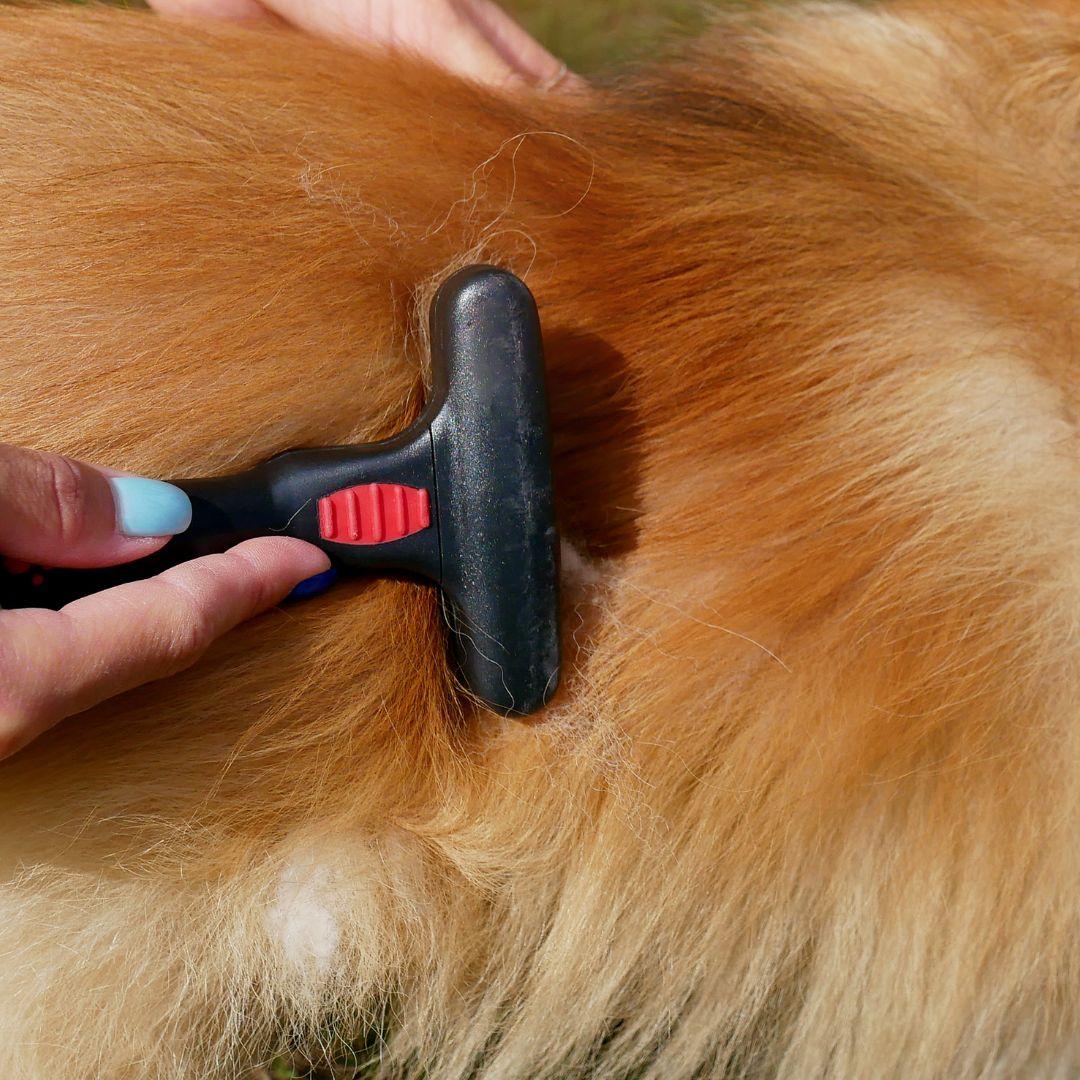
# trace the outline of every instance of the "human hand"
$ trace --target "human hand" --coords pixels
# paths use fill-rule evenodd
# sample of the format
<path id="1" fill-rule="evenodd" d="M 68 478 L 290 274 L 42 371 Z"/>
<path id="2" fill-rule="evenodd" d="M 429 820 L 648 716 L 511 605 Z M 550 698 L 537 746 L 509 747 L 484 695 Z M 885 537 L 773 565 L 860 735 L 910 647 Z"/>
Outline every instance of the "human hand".
<path id="1" fill-rule="evenodd" d="M 239 623 L 281 601 L 299 584 L 328 570 L 329 560 L 318 548 L 293 538 L 250 539 L 225 553 L 192 560 L 148 580 L 126 584 L 74 601 L 59 612 L 30 608 L 0 612 L 0 758 L 11 755 L 55 723 L 135 686 L 175 673 L 193 664 L 212 642 Z M 67 459 L 0 444 L 0 556 L 10 565 L 25 563 L 81 568 L 117 565 L 153 553 L 190 523 L 191 506 L 185 493 L 171 485 L 134 477 L 124 477 Z"/>
<path id="2" fill-rule="evenodd" d="M 383 45 L 409 50 L 461 76 L 498 86 L 521 83 L 543 89 L 575 89 L 583 82 L 533 38 L 492 0 L 150 0 L 150 6 L 160 13 L 175 16 L 253 22 L 275 20 L 352 46 Z"/>

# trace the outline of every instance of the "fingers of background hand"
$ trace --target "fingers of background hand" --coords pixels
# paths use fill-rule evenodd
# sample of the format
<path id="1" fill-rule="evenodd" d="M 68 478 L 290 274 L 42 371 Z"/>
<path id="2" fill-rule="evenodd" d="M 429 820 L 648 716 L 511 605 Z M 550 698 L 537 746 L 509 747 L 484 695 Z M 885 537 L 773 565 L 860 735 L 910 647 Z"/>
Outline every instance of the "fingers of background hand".
<path id="1" fill-rule="evenodd" d="M 255 22 L 273 20 L 273 14 L 257 0 L 151 0 L 150 6 L 160 14 L 171 16 L 198 18 L 215 18 L 240 22 Z"/>
<path id="2" fill-rule="evenodd" d="M 0 612 L 0 758 L 13 752 L 56 722 L 128 689 L 174 673 L 193 664 L 213 641 L 242 621 L 280 602 L 298 583 L 326 570 L 330 562 L 322 551 L 299 540 L 278 537 L 249 540 L 223 554 L 204 557 L 177 566 L 152 579 L 126 584 L 75 601 L 57 613 L 33 608 Z"/>
<path id="3" fill-rule="evenodd" d="M 0 444 L 0 555 L 50 566 L 84 567 L 118 564 L 150 553 L 163 545 L 166 537 L 186 528 L 190 518 L 190 504 L 185 494 L 173 486 L 136 478 L 114 478 L 94 467 L 63 457 Z M 127 519 L 137 537 L 121 535 L 118 503 L 123 498 Z M 124 485 L 123 490 L 113 487 L 114 482 Z"/>
<path id="4" fill-rule="evenodd" d="M 430 61 L 463 76 L 491 83 L 504 83 L 512 74 L 506 62 L 468 12 L 463 12 L 450 0 L 264 0 L 266 7 L 291 24 L 309 33 L 331 38 L 352 46 L 392 46 L 418 53 Z"/>
<path id="5" fill-rule="evenodd" d="M 565 74 L 565 68 L 495 3 L 485 0 L 266 0 L 263 6 L 255 0 L 150 0 L 152 8 L 163 14 L 196 17 L 214 17 L 244 21 L 257 20 L 260 11 L 269 17 L 276 16 L 304 31 L 355 46 L 388 45 L 410 50 L 461 76 L 500 86 L 520 80 L 548 87 Z M 566 86 L 581 84 L 577 78 L 569 75 Z"/>

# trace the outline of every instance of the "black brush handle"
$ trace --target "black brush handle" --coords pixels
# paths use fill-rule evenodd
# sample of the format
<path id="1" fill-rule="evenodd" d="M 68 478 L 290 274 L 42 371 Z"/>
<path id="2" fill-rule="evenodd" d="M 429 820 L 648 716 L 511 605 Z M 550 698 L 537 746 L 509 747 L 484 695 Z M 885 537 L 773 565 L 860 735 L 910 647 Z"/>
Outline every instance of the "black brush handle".
<path id="1" fill-rule="evenodd" d="M 392 542 L 367 545 L 334 542 L 321 535 L 318 500 L 339 491 L 367 484 L 406 485 L 435 494 L 429 432 L 413 428 L 396 438 L 376 445 L 286 452 L 247 472 L 216 478 L 172 481 L 190 496 L 193 514 L 191 527 L 153 555 L 117 566 L 94 569 L 27 567 L 10 561 L 0 566 L 0 609 L 32 607 L 58 609 L 79 598 L 128 582 L 145 579 L 190 559 L 225 551 L 236 544 L 258 536 L 288 535 L 311 542 L 324 549 L 336 565 L 343 568 L 407 571 L 440 581 L 441 569 L 437 524 Z"/>
<path id="2" fill-rule="evenodd" d="M 266 490 L 261 485 L 260 469 L 247 473 L 213 480 L 173 481 L 184 490 L 192 501 L 192 524 L 185 533 L 173 538 L 166 546 L 154 554 L 122 565 L 90 569 L 45 568 L 9 562 L 0 569 L 0 608 L 11 609 L 29 607 L 59 609 L 76 599 L 128 582 L 145 579 L 193 558 L 222 551 L 265 530 L 259 523 L 272 519 Z"/>

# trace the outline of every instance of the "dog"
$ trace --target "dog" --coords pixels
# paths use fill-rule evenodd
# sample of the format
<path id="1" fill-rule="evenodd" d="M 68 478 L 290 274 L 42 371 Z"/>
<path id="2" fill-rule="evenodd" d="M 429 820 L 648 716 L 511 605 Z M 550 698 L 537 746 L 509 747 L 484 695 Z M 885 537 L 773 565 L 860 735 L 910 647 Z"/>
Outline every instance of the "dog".
<path id="1" fill-rule="evenodd" d="M 0 430 L 4 439 L 162 478 L 236 471 L 287 448 L 373 440 L 404 427 L 424 399 L 427 302 L 450 271 L 483 260 L 517 272 L 535 293 L 544 327 L 563 551 L 565 676 L 558 696 L 533 722 L 499 718 L 467 700 L 448 665 L 436 595 L 420 583 L 357 579 L 235 631 L 193 669 L 73 718 L 0 767 L 0 1036 L 10 1073 L 36 1078 L 242 1078 L 285 1051 L 330 1056 L 347 1042 L 365 1075 L 396 1078 L 1069 1077 L 1080 1071 L 1080 733 L 1080 482 L 1076 187 L 1080 160 L 1080 5 L 1049 0 L 832 2 L 721 13 L 697 43 L 576 96 L 481 88 L 401 55 L 356 54 L 282 30 L 172 23 L 138 11 L 0 8 Z"/>

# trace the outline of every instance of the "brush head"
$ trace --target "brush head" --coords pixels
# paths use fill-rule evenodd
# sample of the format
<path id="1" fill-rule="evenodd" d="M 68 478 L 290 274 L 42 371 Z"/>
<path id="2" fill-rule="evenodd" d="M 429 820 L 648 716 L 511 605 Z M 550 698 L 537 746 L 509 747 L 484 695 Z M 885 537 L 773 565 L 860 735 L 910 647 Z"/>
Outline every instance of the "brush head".
<path id="1" fill-rule="evenodd" d="M 507 714 L 529 714 L 546 703 L 558 685 L 560 664 L 558 539 L 552 478 L 550 434 L 540 322 L 532 295 L 518 277 L 493 267 L 475 265 L 457 273 L 442 285 L 432 306 L 430 331 L 433 380 L 431 436 L 435 467 L 442 582 L 453 649 L 466 685 L 488 705 Z"/>

